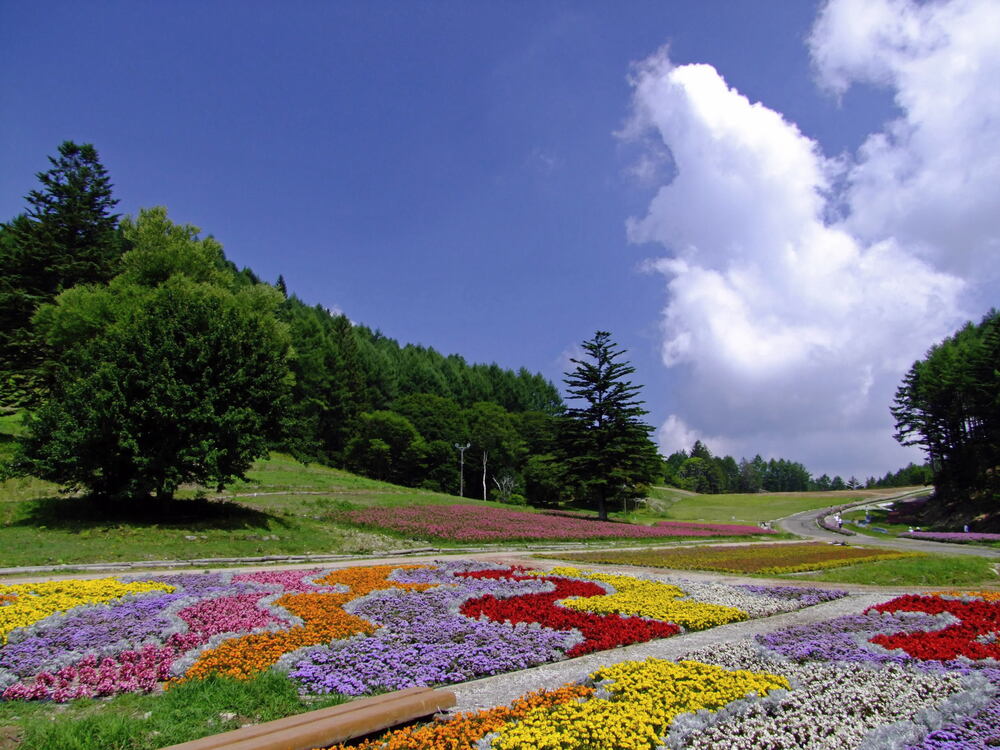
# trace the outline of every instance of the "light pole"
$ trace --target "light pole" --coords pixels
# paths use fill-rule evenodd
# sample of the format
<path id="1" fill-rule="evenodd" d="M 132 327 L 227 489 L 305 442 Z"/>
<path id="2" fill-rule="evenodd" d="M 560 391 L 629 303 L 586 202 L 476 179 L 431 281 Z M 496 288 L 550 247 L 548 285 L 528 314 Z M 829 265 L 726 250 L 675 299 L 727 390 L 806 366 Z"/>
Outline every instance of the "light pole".
<path id="1" fill-rule="evenodd" d="M 464 497 L 464 453 L 472 444 L 467 442 L 464 446 L 458 443 L 454 443 L 454 447 L 459 450 L 460 454 L 460 497 Z"/>

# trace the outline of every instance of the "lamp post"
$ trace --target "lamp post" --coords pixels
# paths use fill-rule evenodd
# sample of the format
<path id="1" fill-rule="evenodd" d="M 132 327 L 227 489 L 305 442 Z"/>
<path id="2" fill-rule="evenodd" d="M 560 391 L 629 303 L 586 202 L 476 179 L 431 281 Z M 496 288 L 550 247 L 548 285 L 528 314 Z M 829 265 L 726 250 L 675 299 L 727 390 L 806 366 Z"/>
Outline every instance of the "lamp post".
<path id="1" fill-rule="evenodd" d="M 454 447 L 459 450 L 460 454 L 460 497 L 464 497 L 464 453 L 472 444 L 467 442 L 464 446 L 455 442 Z"/>

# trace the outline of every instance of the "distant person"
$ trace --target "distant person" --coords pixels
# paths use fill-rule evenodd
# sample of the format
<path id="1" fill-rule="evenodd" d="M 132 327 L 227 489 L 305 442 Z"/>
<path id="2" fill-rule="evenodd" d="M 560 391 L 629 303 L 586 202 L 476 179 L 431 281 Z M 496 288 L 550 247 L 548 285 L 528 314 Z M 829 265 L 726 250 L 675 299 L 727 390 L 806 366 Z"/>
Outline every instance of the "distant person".
<path id="1" fill-rule="evenodd" d="M 965 524 L 963 529 L 964 533 L 969 533 L 969 528 L 968 524 Z"/>

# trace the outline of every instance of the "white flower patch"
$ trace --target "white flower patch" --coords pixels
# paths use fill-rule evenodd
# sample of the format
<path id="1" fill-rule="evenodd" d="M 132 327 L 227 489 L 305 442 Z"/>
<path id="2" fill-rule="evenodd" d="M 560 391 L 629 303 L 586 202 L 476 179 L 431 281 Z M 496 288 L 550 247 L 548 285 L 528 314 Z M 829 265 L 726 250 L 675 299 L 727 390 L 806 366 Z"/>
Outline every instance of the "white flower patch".
<path id="1" fill-rule="evenodd" d="M 776 692 L 763 699 L 753 698 L 735 702 L 717 713 L 704 711 L 677 717 L 664 745 L 672 750 L 686 749 L 703 750 L 722 748 L 764 750 L 888 750 L 912 743 L 953 715 L 986 705 L 995 693 L 995 687 L 979 675 L 963 676 L 957 673 L 926 673 L 907 666 L 891 665 L 879 668 L 867 664 L 814 662 L 802 665 L 768 654 L 752 641 L 744 640 L 690 653 L 685 658 L 730 668 L 770 672 L 788 677 L 793 690 Z"/>
<path id="2" fill-rule="evenodd" d="M 702 582 L 680 579 L 672 582 L 684 590 L 690 599 L 701 602 L 729 606 L 745 611 L 753 619 L 771 616 L 777 614 L 795 611 L 804 607 L 798 600 L 749 593 L 726 584 Z"/>

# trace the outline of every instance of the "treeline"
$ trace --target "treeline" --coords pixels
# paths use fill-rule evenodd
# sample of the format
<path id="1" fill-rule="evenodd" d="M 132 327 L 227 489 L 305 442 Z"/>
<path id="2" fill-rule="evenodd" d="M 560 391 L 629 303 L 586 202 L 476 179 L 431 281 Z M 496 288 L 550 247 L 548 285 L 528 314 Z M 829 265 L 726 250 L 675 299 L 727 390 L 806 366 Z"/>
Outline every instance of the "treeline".
<path id="1" fill-rule="evenodd" d="M 1000 311 L 993 309 L 977 324 L 970 322 L 952 336 L 932 347 L 924 359 L 914 363 L 898 388 L 891 411 L 896 420 L 896 437 L 903 445 L 917 445 L 923 448 L 933 473 L 937 499 L 945 508 L 985 506 L 991 508 L 1000 497 Z"/>
<path id="2" fill-rule="evenodd" d="M 808 491 L 814 489 L 810 474 L 803 464 L 782 459 L 772 459 L 765 461 L 759 454 L 750 460 L 743 458 L 738 462 L 731 456 L 714 456 L 702 441 L 697 440 L 689 453 L 681 449 L 665 459 L 664 481 L 669 485 L 695 492 L 707 494 Z"/>
<path id="3" fill-rule="evenodd" d="M 117 216 L 111 182 L 93 146 L 65 142 L 26 199 L 27 211 L 0 227 L 0 408 L 28 410 L 35 438 L 25 441 L 19 469 L 114 496 L 130 492 L 169 496 L 183 480 L 222 484 L 242 472 L 267 446 L 388 481 L 457 493 L 464 475 L 466 495 L 555 502 L 566 497 L 553 449 L 556 415 L 563 409 L 558 389 L 541 375 L 478 364 L 422 346 L 406 345 L 288 294 L 283 278 L 267 285 L 249 269 L 238 270 L 211 237 L 201 238 L 196 227 L 172 224 L 163 208 L 143 211 L 135 219 Z"/>
<path id="4" fill-rule="evenodd" d="M 610 394 L 638 392 L 629 382 L 591 384 L 567 372 L 570 396 L 598 405 L 566 410 L 557 388 L 539 374 L 470 362 L 426 347 L 405 344 L 289 294 L 281 276 L 273 286 L 227 259 L 220 244 L 191 226 L 173 224 L 163 208 L 141 211 L 137 217 L 120 218 L 108 175 L 92 146 L 65 142 L 26 199 L 27 211 L 0 226 L 0 408 L 27 412 L 29 433 L 10 472 L 33 475 L 108 496 L 151 495 L 168 497 L 185 481 L 220 486 L 243 473 L 270 448 L 395 483 L 478 497 L 543 504 L 619 500 L 650 480 L 705 493 L 801 491 L 860 487 L 858 480 L 812 476 L 802 464 L 782 459 L 716 457 L 700 442 L 663 460 L 649 440 L 638 403 L 612 416 L 591 414 Z M 975 392 L 962 403 L 980 404 L 961 426 L 971 433 L 997 434 Z M 599 364 L 577 363 L 586 372 L 620 355 L 604 331 L 591 343 Z M 957 455 L 983 462 L 973 450 L 954 451 L 934 443 L 935 477 Z M 977 346 L 994 347 L 974 361 L 985 375 L 990 355 L 996 361 L 996 318 Z M 867 484 L 915 483 L 915 467 Z M 577 427 L 591 422 L 600 427 L 598 440 Z M 634 371 L 627 363 L 609 365 L 622 378 Z M 964 369 L 946 383 L 978 380 Z M 611 472 L 608 455 L 614 446 L 623 447 Z M 971 345 L 972 333 L 963 333 L 962 346 Z"/>
<path id="5" fill-rule="evenodd" d="M 926 463 L 920 465 L 911 463 L 895 472 L 888 472 L 881 478 L 869 477 L 865 484 L 865 488 L 888 488 L 912 486 L 929 485 L 933 483 L 933 471 L 930 465 Z"/>
<path id="6" fill-rule="evenodd" d="M 400 343 L 366 327 L 290 296 L 282 307 L 282 316 L 288 321 L 297 353 L 290 365 L 295 377 L 288 428 L 280 446 L 305 460 L 316 460 L 394 483 L 459 493 L 463 460 L 465 464 L 467 495 L 496 495 L 508 500 L 522 499 L 526 488 L 539 493 L 538 472 L 531 469 L 528 456 L 549 453 L 555 417 L 563 406 L 558 390 L 546 379 L 523 368 L 515 372 L 495 365 L 469 364 L 460 355 L 443 355 L 431 348 Z"/>
<path id="7" fill-rule="evenodd" d="M 931 479 L 930 466 L 911 464 L 895 472 L 889 472 L 879 480 L 871 476 L 863 483 L 853 476 L 846 480 L 839 476 L 830 477 L 826 473 L 815 479 L 803 464 L 779 458 L 766 460 L 757 455 L 752 459 L 741 458 L 738 463 L 732 456 L 715 456 L 702 441 L 697 440 L 690 451 L 677 451 L 664 460 L 664 482 L 671 486 L 706 494 L 776 492 L 832 491 L 865 488 L 894 487 L 929 484 Z"/>

